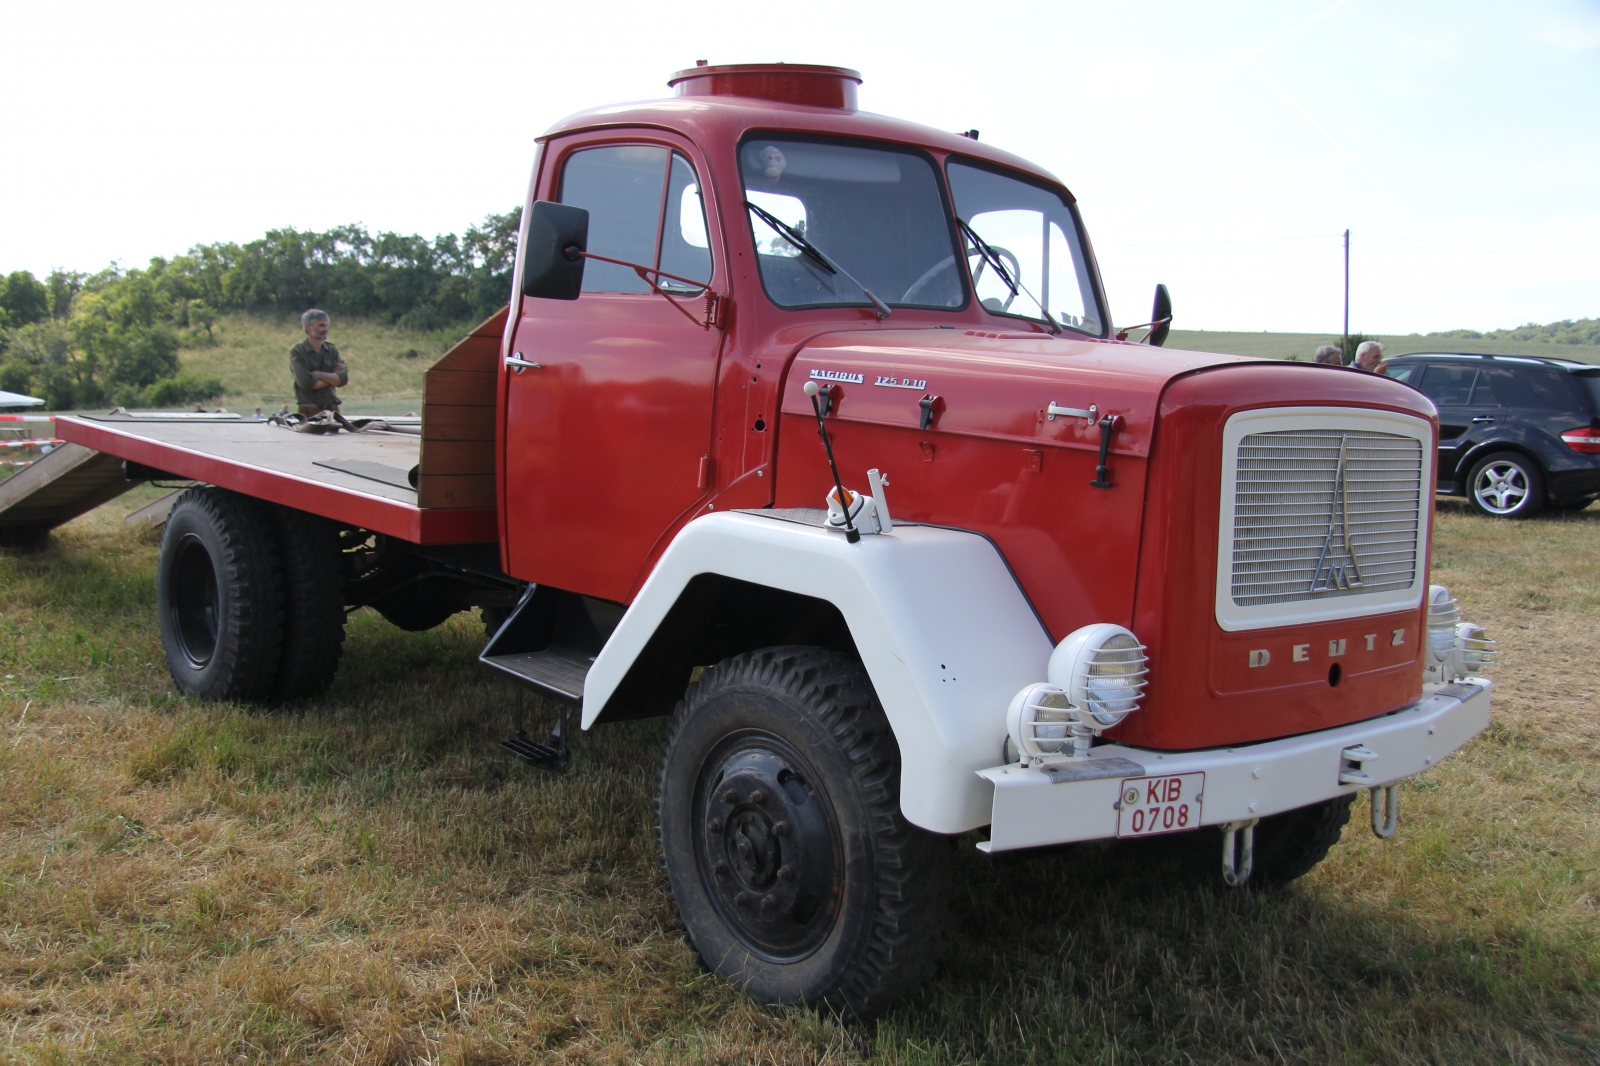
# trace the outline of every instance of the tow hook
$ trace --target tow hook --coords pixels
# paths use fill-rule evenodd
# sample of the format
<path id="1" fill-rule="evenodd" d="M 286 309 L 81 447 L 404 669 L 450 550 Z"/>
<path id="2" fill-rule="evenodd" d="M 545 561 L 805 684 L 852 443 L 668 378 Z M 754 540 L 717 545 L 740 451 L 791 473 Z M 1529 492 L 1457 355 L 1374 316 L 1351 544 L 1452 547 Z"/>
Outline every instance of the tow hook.
<path id="1" fill-rule="evenodd" d="M 1393 784 L 1381 788 L 1374 787 L 1369 790 L 1371 801 L 1371 827 L 1374 834 L 1381 839 L 1387 839 L 1393 836 L 1397 829 L 1399 816 L 1398 786 Z"/>
<path id="2" fill-rule="evenodd" d="M 1253 833 L 1259 819 L 1223 823 L 1219 826 L 1223 831 L 1222 871 L 1225 882 L 1232 887 L 1242 887 L 1249 879 L 1253 869 Z"/>

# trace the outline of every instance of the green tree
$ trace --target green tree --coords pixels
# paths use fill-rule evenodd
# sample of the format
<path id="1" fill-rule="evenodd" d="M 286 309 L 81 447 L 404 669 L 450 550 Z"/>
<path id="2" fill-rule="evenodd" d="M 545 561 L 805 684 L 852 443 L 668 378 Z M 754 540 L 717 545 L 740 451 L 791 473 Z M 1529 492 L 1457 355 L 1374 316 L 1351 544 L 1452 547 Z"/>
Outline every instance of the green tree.
<path id="1" fill-rule="evenodd" d="M 48 289 L 28 271 L 15 271 L 0 280 L 0 327 L 15 328 L 35 323 L 50 317 Z"/>

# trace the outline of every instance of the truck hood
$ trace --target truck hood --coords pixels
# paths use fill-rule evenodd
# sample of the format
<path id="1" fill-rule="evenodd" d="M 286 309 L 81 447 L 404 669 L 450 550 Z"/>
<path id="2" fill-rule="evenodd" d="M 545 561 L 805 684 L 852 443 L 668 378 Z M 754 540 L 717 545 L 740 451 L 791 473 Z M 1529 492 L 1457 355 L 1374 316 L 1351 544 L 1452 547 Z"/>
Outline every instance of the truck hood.
<path id="1" fill-rule="evenodd" d="M 833 417 L 860 422 L 920 429 L 925 396 L 931 398 L 932 429 L 961 435 L 1033 442 L 1061 447 L 1099 448 L 1100 429 L 1082 417 L 1049 415 L 1050 405 L 1119 416 L 1111 447 L 1112 454 L 1148 457 L 1161 392 L 1172 379 L 1206 368 L 1261 360 L 1023 332 L 929 329 L 831 333 L 809 340 L 795 355 L 787 375 L 782 406 L 784 414 L 811 415 L 810 401 L 800 387 L 809 379 L 832 387 Z"/>

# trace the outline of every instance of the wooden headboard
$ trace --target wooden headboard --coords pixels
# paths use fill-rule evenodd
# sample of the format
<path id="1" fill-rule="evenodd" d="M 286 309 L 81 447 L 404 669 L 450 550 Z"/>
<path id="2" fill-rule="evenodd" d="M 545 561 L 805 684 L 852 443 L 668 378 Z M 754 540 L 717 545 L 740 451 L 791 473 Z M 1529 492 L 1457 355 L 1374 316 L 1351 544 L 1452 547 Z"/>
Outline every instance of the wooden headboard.
<path id="1" fill-rule="evenodd" d="M 418 506 L 424 508 L 479 508 L 495 506 L 495 461 L 496 389 L 503 330 L 509 310 L 507 306 L 480 324 L 425 373 L 422 413 L 422 439 L 418 476 Z"/>

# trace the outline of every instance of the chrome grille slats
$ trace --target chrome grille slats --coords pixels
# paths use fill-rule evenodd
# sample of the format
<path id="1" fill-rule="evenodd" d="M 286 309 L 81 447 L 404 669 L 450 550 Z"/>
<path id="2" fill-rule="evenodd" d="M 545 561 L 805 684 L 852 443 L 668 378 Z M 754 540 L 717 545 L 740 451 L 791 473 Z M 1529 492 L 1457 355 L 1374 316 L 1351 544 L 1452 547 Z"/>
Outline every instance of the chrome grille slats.
<path id="1" fill-rule="evenodd" d="M 1241 438 L 1236 450 L 1232 526 L 1231 598 L 1239 607 L 1333 598 L 1410 588 L 1416 579 L 1419 556 L 1424 459 L 1421 442 L 1413 436 L 1355 429 L 1311 428 L 1252 433 Z"/>

